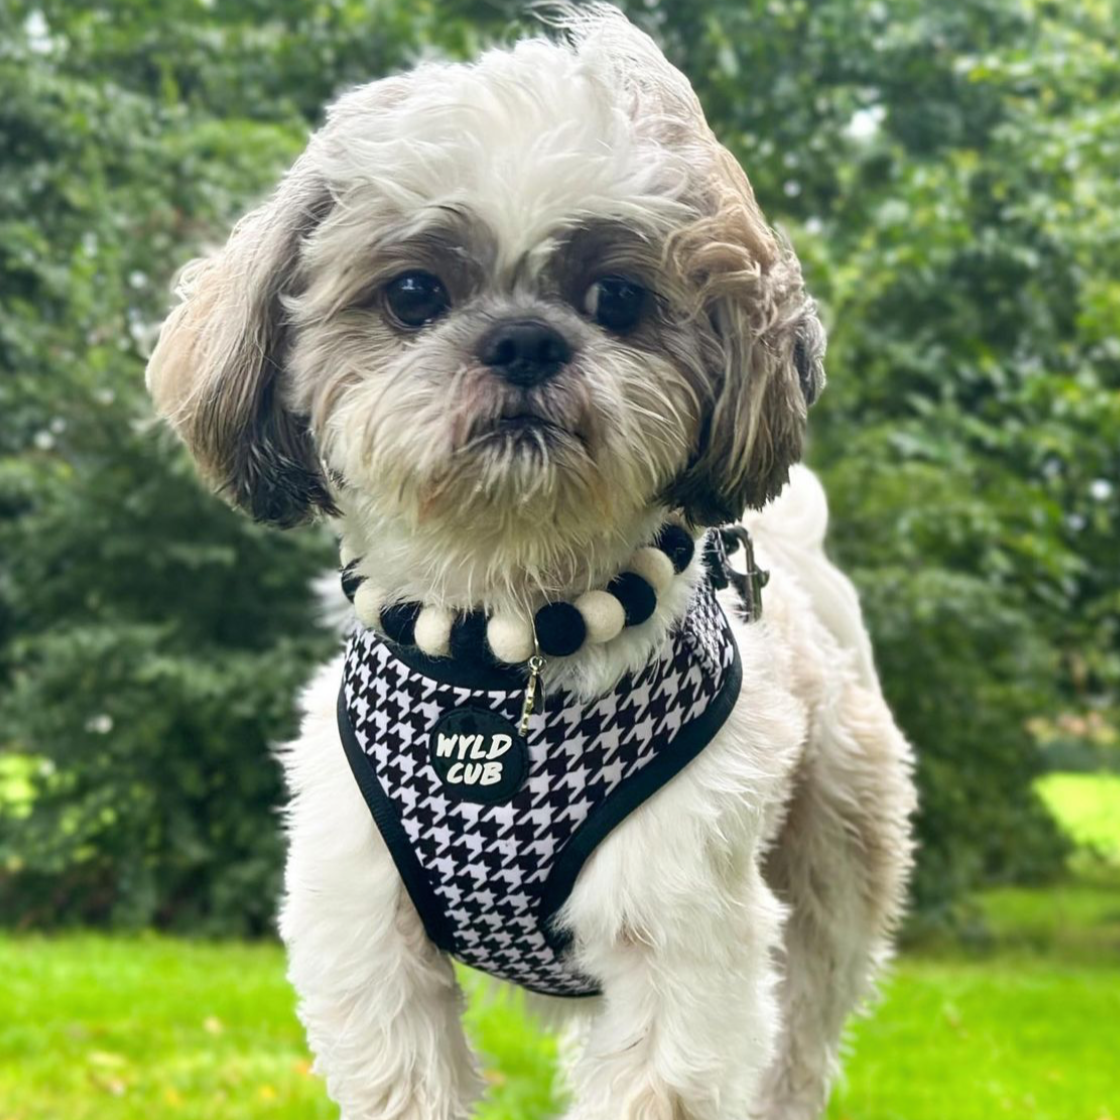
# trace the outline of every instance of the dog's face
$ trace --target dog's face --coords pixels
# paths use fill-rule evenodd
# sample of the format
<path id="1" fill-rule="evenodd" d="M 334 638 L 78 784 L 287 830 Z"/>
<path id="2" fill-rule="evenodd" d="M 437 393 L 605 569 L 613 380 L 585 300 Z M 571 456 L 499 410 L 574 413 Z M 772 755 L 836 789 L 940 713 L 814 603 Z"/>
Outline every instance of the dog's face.
<path id="1" fill-rule="evenodd" d="M 675 505 L 698 524 L 726 521 L 775 494 L 800 452 L 805 409 L 823 385 L 823 337 L 793 254 L 767 227 L 741 169 L 714 139 L 688 82 L 620 15 L 600 11 L 570 29 L 571 42 L 528 41 L 469 66 L 429 65 L 344 95 L 271 200 L 240 223 L 223 252 L 193 265 L 186 278 L 186 300 L 167 323 L 148 372 L 153 395 L 191 447 L 207 475 L 258 518 L 290 526 L 322 507 L 361 521 L 366 539 L 411 537 L 448 550 L 508 548 L 539 569 L 550 551 L 574 556 L 600 539 L 621 539 L 656 510 Z"/>

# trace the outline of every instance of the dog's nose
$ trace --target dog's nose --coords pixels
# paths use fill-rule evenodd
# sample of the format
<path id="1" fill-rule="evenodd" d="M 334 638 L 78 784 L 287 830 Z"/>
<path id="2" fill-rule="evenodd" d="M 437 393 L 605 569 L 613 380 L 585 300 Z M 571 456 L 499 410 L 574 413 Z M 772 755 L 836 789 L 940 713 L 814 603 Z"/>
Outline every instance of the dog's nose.
<path id="1" fill-rule="evenodd" d="M 572 356 L 571 346 L 560 332 L 543 322 L 530 319 L 503 322 L 491 329 L 482 339 L 479 346 L 479 355 L 482 361 L 510 383 L 523 387 L 533 386 L 553 376 Z"/>

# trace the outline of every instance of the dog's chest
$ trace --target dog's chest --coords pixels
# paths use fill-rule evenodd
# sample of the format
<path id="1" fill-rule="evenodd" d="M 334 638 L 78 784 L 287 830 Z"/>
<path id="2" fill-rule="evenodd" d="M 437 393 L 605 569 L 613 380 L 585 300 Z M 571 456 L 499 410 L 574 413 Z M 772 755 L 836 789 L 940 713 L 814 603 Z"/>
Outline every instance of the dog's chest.
<path id="1" fill-rule="evenodd" d="M 465 963 L 535 991 L 570 996 L 595 994 L 597 984 L 572 966 L 565 932 L 552 924 L 590 853 L 615 826 L 691 761 L 714 736 L 737 699 L 740 683 L 738 652 L 726 619 L 706 581 L 661 657 L 596 701 L 583 702 L 564 695 L 548 697 L 523 737 L 517 732 L 524 690 L 508 682 L 493 688 L 456 685 L 454 673 L 406 662 L 400 651 L 371 631 L 357 631 L 350 640 L 339 701 L 339 727 L 353 772 L 431 939 Z"/>

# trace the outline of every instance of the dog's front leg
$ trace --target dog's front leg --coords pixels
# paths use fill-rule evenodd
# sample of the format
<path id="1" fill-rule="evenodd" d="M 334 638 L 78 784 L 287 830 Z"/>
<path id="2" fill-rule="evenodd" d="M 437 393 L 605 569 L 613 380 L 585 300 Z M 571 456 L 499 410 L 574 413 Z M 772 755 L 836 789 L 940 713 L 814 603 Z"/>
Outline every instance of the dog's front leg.
<path id="1" fill-rule="evenodd" d="M 601 980 L 604 996 L 570 1076 L 575 1097 L 570 1120 L 743 1120 L 772 1053 L 778 1024 L 771 953 L 780 935 L 782 909 L 761 878 L 753 848 L 720 855 L 679 826 L 674 830 L 625 826 L 594 858 L 574 892 L 569 909 L 584 966 Z"/>
<path id="2" fill-rule="evenodd" d="M 333 724 L 333 692 L 338 680 L 335 670 L 323 708 L 308 715 L 304 736 L 282 755 L 293 797 L 289 813 L 289 852 L 280 929 L 289 953 L 289 976 L 299 996 L 299 1013 L 319 1072 L 345 1120 L 455 1120 L 466 1115 L 479 1088 L 476 1070 L 459 1020 L 462 998 L 449 961 L 429 941 L 351 774 Z"/>

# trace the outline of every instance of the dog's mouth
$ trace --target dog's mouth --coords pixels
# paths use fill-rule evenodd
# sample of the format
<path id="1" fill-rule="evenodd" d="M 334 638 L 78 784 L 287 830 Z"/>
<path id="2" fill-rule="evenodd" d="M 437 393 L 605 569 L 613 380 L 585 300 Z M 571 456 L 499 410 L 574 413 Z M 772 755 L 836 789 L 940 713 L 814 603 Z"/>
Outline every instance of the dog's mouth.
<path id="1" fill-rule="evenodd" d="M 523 412 L 499 417 L 492 426 L 491 433 L 497 437 L 508 436 L 514 437 L 525 434 L 540 433 L 562 433 L 567 430 L 549 419 L 533 413 Z"/>
<path id="2" fill-rule="evenodd" d="M 568 426 L 560 420 L 525 407 L 520 407 L 487 420 L 476 425 L 469 443 L 477 448 L 499 445 L 514 449 L 521 447 L 541 449 L 557 447 L 563 445 L 585 445 L 585 438 L 576 428 Z"/>

